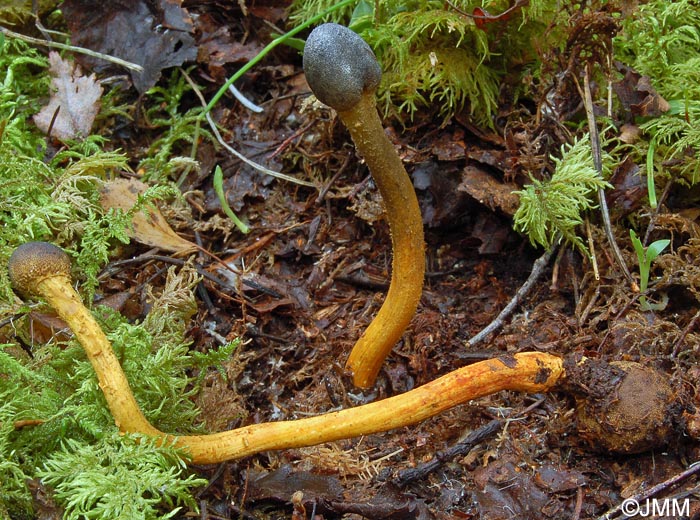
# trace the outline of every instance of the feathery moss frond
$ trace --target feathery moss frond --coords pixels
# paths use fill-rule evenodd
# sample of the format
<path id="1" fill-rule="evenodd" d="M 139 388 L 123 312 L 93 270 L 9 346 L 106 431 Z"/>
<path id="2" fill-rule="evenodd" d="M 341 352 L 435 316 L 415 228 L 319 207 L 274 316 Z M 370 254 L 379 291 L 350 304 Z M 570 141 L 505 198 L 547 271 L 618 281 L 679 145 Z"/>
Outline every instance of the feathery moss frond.
<path id="1" fill-rule="evenodd" d="M 455 0 L 456 10 L 437 0 L 381 0 L 377 2 L 360 2 L 363 11 L 372 13 L 373 23 L 359 24 L 355 27 L 373 48 L 382 66 L 384 77 L 379 88 L 380 107 L 386 114 L 411 115 L 422 106 L 435 103 L 446 120 L 466 107 L 477 125 L 491 126 L 501 79 L 512 69 L 513 64 L 520 66 L 525 62 L 534 60 L 533 39 L 542 39 L 543 26 L 548 26 L 558 12 L 556 2 L 552 0 L 541 0 L 522 7 L 512 21 L 499 21 L 499 28 L 512 23 L 506 30 L 490 31 L 479 28 L 470 14 L 484 2 L 469 0 Z M 297 1 L 293 3 L 291 19 L 297 22 L 307 19 L 334 5 L 330 0 Z M 348 7 L 330 14 L 327 20 L 350 25 L 352 9 Z M 489 9 L 495 12 L 503 11 L 511 7 L 508 1 L 489 2 Z M 555 30 L 545 34 L 556 34 Z"/>
<path id="2" fill-rule="evenodd" d="M 687 81 L 685 74 L 678 75 L 680 65 L 684 72 L 697 73 L 697 69 L 681 66 L 696 59 L 700 53 L 700 10 L 695 0 L 681 0 L 673 2 L 655 0 L 650 2 L 636 6 L 637 11 L 634 15 L 623 20 L 621 33 L 614 40 L 616 57 L 622 60 L 639 72 L 652 78 L 655 87 L 663 97 L 672 99 L 691 89 L 700 93 L 700 86 Z"/>
<path id="3" fill-rule="evenodd" d="M 623 21 L 623 30 L 615 39 L 616 56 L 639 72 L 650 77 L 654 87 L 671 105 L 671 111 L 647 121 L 641 125 L 642 131 L 657 143 L 655 164 L 673 159 L 675 165 L 669 171 L 674 174 L 674 179 L 691 185 L 700 182 L 700 84 L 700 10 L 695 0 L 681 0 L 674 2 L 666 2 L 662 0 L 654 0 L 648 3 L 637 6 L 637 13 Z"/>
<path id="4" fill-rule="evenodd" d="M 64 519 L 75 520 L 87 518 L 108 519 L 152 520 L 172 518 L 183 504 L 196 510 L 192 489 L 206 484 L 206 480 L 186 475 L 186 468 L 179 454 L 172 448 L 157 446 L 151 439 L 120 435 L 116 432 L 98 445 L 67 439 L 62 450 L 49 457 L 38 474 L 44 482 L 54 488 L 54 496 L 65 508 Z"/>
<path id="5" fill-rule="evenodd" d="M 605 188 L 611 186 L 599 176 L 594 166 L 588 134 L 579 139 L 571 146 L 562 148 L 562 157 L 555 160 L 555 172 L 549 180 L 542 181 L 532 178 L 532 184 L 525 186 L 523 190 L 517 192 L 520 198 L 520 205 L 514 216 L 515 229 L 528 235 L 531 242 L 549 248 L 558 240 L 563 240 L 573 245 L 588 256 L 587 249 L 583 241 L 576 233 L 576 229 L 583 221 L 582 213 L 595 207 L 595 194 L 599 188 Z M 604 156 L 604 164 L 610 165 L 610 156 Z"/>
<path id="6" fill-rule="evenodd" d="M 182 106 L 184 94 L 192 90 L 181 72 L 175 68 L 171 74 L 166 87 L 155 86 L 146 93 L 149 97 L 146 117 L 153 128 L 162 129 L 162 134 L 152 142 L 144 158 L 138 166 L 145 171 L 143 179 L 161 182 L 173 177 L 180 167 L 190 168 L 196 163 L 193 158 L 195 154 L 191 150 L 187 150 L 187 145 L 195 148 L 200 138 L 205 138 L 214 143 L 213 135 L 206 129 L 201 127 L 203 107 L 197 106 L 184 111 Z M 189 157 L 181 157 L 184 153 Z"/>
<path id="7" fill-rule="evenodd" d="M 672 158 L 675 159 L 672 170 L 675 174 L 674 179 L 692 185 L 700 181 L 700 97 L 696 103 L 689 103 L 684 107 L 682 102 L 676 104 L 681 105 L 680 112 L 675 115 L 670 113 L 651 119 L 639 127 L 656 141 L 661 159 L 654 160 L 657 165 Z"/>
<path id="8" fill-rule="evenodd" d="M 0 349 L 0 373 L 4 384 L 0 395 L 0 461 L 1 495 L 11 493 L 16 499 L 6 507 L 16 513 L 32 501 L 24 482 L 26 478 L 36 478 L 36 466 L 45 468 L 39 473 L 46 482 L 56 483 L 56 499 L 71 514 L 106 520 L 120 517 L 109 515 L 132 500 L 128 518 L 167 518 L 156 513 L 180 503 L 190 505 L 188 492 L 197 482 L 182 473 L 180 454 L 148 445 L 138 448 L 127 444 L 123 445 L 94 373 L 81 348 L 73 339 L 64 344 L 37 346 L 33 358 L 21 359 L 9 353 L 10 346 Z M 96 317 L 112 342 L 139 404 L 148 418 L 165 431 L 187 433 L 202 432 L 193 398 L 202 380 L 191 375 L 195 369 L 202 370 L 229 357 L 235 347 L 235 342 L 196 356 L 190 350 L 184 331 L 195 308 L 192 290 L 199 279 L 191 266 L 177 271 L 171 268 L 162 294 L 152 294 L 152 312 L 143 324 L 131 324 L 114 310 L 104 307 L 96 308 Z M 108 504 L 100 502 L 104 485 L 114 485 L 120 478 L 129 483 L 126 490 L 117 486 Z M 85 470 L 85 460 L 98 464 L 94 470 L 106 475 L 103 479 L 87 480 L 79 475 Z M 15 420 L 38 419 L 42 424 L 17 430 L 13 427 Z M 152 482 L 174 491 L 153 494 Z M 130 461 L 129 452 L 138 459 Z M 76 502 L 72 497 L 83 496 Z"/>

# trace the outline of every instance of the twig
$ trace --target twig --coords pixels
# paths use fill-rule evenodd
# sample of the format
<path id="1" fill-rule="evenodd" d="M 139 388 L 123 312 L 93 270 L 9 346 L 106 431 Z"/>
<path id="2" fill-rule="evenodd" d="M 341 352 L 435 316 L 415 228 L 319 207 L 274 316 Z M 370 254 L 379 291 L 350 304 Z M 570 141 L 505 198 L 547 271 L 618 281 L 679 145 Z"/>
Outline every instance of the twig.
<path id="1" fill-rule="evenodd" d="M 90 49 L 54 42 L 39 39 L 17 33 L 0 26 L 0 33 L 10 37 L 16 38 L 32 44 L 44 46 L 52 48 L 57 48 L 87 55 L 96 58 L 104 60 L 137 72 L 143 72 L 143 67 L 137 64 L 132 63 L 110 55 L 99 53 Z"/>
<path id="2" fill-rule="evenodd" d="M 600 276 L 596 254 L 595 243 L 592 236 L 590 222 L 587 217 L 585 220 L 586 233 L 588 242 L 588 246 L 591 254 L 591 258 L 590 259 L 594 275 L 595 280 L 598 281 L 600 280 Z"/>
<path id="3" fill-rule="evenodd" d="M 275 149 L 272 153 L 267 156 L 268 160 L 272 159 L 276 157 L 280 154 L 297 138 L 305 133 L 311 127 L 316 124 L 316 120 L 312 120 L 294 132 L 288 137 L 279 145 Z"/>
<path id="4" fill-rule="evenodd" d="M 492 322 L 465 343 L 466 347 L 471 347 L 483 341 L 489 336 L 498 330 L 503 327 L 505 321 L 512 313 L 522 300 L 529 292 L 542 273 L 558 246 L 555 244 L 551 249 L 547 251 L 534 262 L 532 270 L 528 278 L 501 312 Z"/>
<path id="5" fill-rule="evenodd" d="M 229 152 L 240 160 L 257 170 L 270 176 L 300 185 L 316 188 L 315 184 L 311 182 L 298 179 L 288 175 L 269 169 L 264 166 L 249 159 L 225 142 L 210 114 L 208 112 L 205 117 L 210 126 L 210 127 L 218 142 Z"/>
<path id="6" fill-rule="evenodd" d="M 188 262 L 182 259 L 161 255 L 147 253 L 134 257 L 115 261 L 109 264 L 108 271 L 120 266 L 145 263 L 151 261 L 158 261 L 182 267 Z M 197 274 L 213 283 L 225 288 L 231 285 L 225 280 L 223 280 L 210 273 L 199 264 L 194 264 L 194 268 Z M 111 276 L 111 273 L 107 272 L 108 276 Z"/>
<path id="7" fill-rule="evenodd" d="M 639 503 L 677 484 L 695 474 L 700 472 L 700 461 L 696 461 L 685 470 L 678 474 L 652 487 L 630 497 L 598 518 L 597 520 L 610 520 L 621 512 L 624 504 L 631 502 Z"/>
<path id="8" fill-rule="evenodd" d="M 700 311 L 698 311 L 691 319 L 678 337 L 674 343 L 672 350 L 672 357 L 676 358 L 679 353 L 681 345 L 685 339 L 687 335 L 695 326 L 700 318 Z"/>
<path id="9" fill-rule="evenodd" d="M 584 490 L 583 486 L 577 486 L 577 493 L 574 511 L 573 515 L 572 520 L 579 520 L 582 509 L 583 504 Z"/>
<path id="10" fill-rule="evenodd" d="M 205 117 L 210 127 L 218 142 L 228 151 L 240 160 L 257 170 L 268 175 L 300 185 L 316 188 L 316 185 L 310 182 L 301 180 L 285 174 L 271 170 L 249 159 L 225 142 L 210 114 L 207 112 Z M 182 70 L 183 75 L 199 99 L 202 105 L 206 107 L 206 103 L 199 89 L 186 72 Z"/>
<path id="11" fill-rule="evenodd" d="M 603 177 L 602 159 L 599 134 L 593 110 L 593 104 L 590 86 L 589 70 L 586 65 L 584 72 L 584 81 L 583 96 L 588 122 L 594 166 L 601 178 Z M 639 292 L 639 287 L 630 272 L 615 239 L 605 196 L 605 190 L 602 188 L 598 188 L 598 200 L 605 233 L 616 260 L 634 292 Z"/>
<path id="12" fill-rule="evenodd" d="M 454 458 L 468 454 L 475 446 L 491 437 L 499 431 L 511 421 L 518 420 L 522 418 L 531 411 L 537 408 L 546 400 L 542 397 L 530 405 L 519 414 L 517 418 L 505 419 L 495 419 L 483 426 L 471 432 L 457 443 L 445 450 L 436 452 L 432 460 L 416 467 L 401 471 L 397 477 L 392 482 L 395 486 L 402 487 L 415 480 L 423 478 L 447 462 L 453 460 Z"/>
<path id="13" fill-rule="evenodd" d="M 350 163 L 351 155 L 347 154 L 342 165 L 332 177 L 320 191 L 315 203 L 320 204 L 325 198 L 330 189 L 341 175 L 342 175 Z"/>
<path id="14" fill-rule="evenodd" d="M 506 421 L 502 419 L 494 419 L 485 425 L 473 431 L 462 440 L 456 444 L 443 451 L 436 452 L 434 458 L 430 461 L 419 466 L 401 471 L 397 477 L 393 479 L 392 483 L 398 487 L 402 487 L 413 481 L 423 478 L 447 462 L 459 456 L 467 454 L 478 444 L 499 432 Z"/>

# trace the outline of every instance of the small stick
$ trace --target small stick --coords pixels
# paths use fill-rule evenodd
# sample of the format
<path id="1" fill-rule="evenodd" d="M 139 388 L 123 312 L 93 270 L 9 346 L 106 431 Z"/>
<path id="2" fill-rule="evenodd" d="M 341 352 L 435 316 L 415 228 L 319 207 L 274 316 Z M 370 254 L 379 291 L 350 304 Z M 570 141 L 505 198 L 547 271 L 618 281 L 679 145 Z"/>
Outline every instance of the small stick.
<path id="1" fill-rule="evenodd" d="M 491 437 L 501 430 L 505 420 L 495 419 L 475 430 L 469 433 L 463 440 L 443 451 L 436 452 L 434 458 L 428 462 L 419 466 L 401 471 L 397 477 L 391 482 L 398 487 L 403 487 L 413 481 L 423 478 L 441 466 L 446 462 L 470 452 L 475 446 Z"/>
<path id="2" fill-rule="evenodd" d="M 263 107 L 258 106 L 250 100 L 240 91 L 236 88 L 234 84 L 229 85 L 229 90 L 234 97 L 246 108 L 251 111 L 255 113 L 261 113 L 264 111 Z"/>
<path id="3" fill-rule="evenodd" d="M 678 474 L 650 488 L 644 490 L 628 498 L 620 504 L 596 519 L 599 520 L 610 520 L 621 512 L 623 505 L 632 501 L 637 503 L 637 504 L 682 481 L 699 472 L 700 472 L 700 461 L 696 461 L 685 470 Z"/>
<path id="4" fill-rule="evenodd" d="M 586 232 L 589 248 L 591 255 L 590 259 L 594 275 L 595 280 L 598 281 L 600 280 L 600 275 L 598 267 L 596 252 L 595 247 L 595 243 L 593 239 L 591 229 L 590 222 L 588 218 L 586 218 L 585 221 Z"/>
<path id="5" fill-rule="evenodd" d="M 494 320 L 477 334 L 470 339 L 466 341 L 465 346 L 472 347 L 485 340 L 492 334 L 501 329 L 504 325 L 505 320 L 511 315 L 522 300 L 529 292 L 541 275 L 558 245 L 554 245 L 551 249 L 547 251 L 534 262 L 532 270 L 528 278 L 501 312 Z"/>
<path id="6" fill-rule="evenodd" d="M 584 73 L 584 83 L 583 94 L 584 104 L 588 120 L 589 132 L 591 144 L 594 166 L 601 178 L 603 174 L 599 132 L 597 127 L 593 110 L 593 104 L 590 86 L 589 70 L 586 65 Z M 618 246 L 613 232 L 607 204 L 605 197 L 605 190 L 602 188 L 598 188 L 598 200 L 605 233 L 616 260 L 625 277 L 628 281 L 634 292 L 639 292 L 639 288 L 629 270 Z"/>
<path id="7" fill-rule="evenodd" d="M 695 326 L 700 318 L 700 311 L 698 311 L 691 319 L 678 337 L 675 341 L 673 345 L 672 352 L 672 358 L 676 358 L 680 351 L 680 348 L 687 335 Z"/>
<path id="8" fill-rule="evenodd" d="M 39 39 L 17 33 L 0 26 L 0 32 L 10 37 L 16 38 L 31 44 L 40 45 L 52 48 L 57 48 L 87 55 L 96 58 L 104 60 L 137 72 L 143 72 L 143 67 L 139 65 L 123 60 L 119 58 L 97 52 L 90 49 L 54 42 Z"/>

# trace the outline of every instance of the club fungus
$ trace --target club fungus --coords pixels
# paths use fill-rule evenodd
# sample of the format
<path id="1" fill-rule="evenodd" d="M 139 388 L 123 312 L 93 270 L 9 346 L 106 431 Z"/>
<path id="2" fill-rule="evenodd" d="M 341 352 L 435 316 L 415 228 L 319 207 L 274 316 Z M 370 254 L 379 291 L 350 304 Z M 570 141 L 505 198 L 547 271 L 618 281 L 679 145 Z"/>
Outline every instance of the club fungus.
<path id="1" fill-rule="evenodd" d="M 116 424 L 122 432 L 145 434 L 183 449 L 195 464 L 215 463 L 243 457 L 264 451 L 302 447 L 384 431 L 415 424 L 458 405 L 500 391 L 544 392 L 555 389 L 573 390 L 579 397 L 580 420 L 588 441 L 611 451 L 634 452 L 667 443 L 672 435 L 675 422 L 683 407 L 662 376 L 637 364 L 617 366 L 587 359 L 562 358 L 547 353 L 527 352 L 486 360 L 458 369 L 405 393 L 357 407 L 297 420 L 255 424 L 228 431 L 204 435 L 174 435 L 161 432 L 146 419 L 134 397 L 126 377 L 108 339 L 71 285 L 69 258 L 59 247 L 43 242 L 31 242 L 18 247 L 9 260 L 8 269 L 13 288 L 22 295 L 43 297 L 69 326 L 84 349 L 96 375 Z M 601 423 L 602 427 L 590 427 L 591 421 Z M 589 401 L 606 397 L 596 404 Z"/>
<path id="2" fill-rule="evenodd" d="M 109 341 L 72 286 L 70 278 L 70 260 L 61 249 L 48 243 L 34 242 L 19 246 L 11 256 L 8 266 L 11 282 L 21 295 L 43 297 L 69 326 L 84 349 L 93 367 L 117 426 L 122 432 L 141 433 L 178 445 L 188 453 L 193 463 L 213 463 L 237 458 L 263 451 L 306 446 L 388 430 L 416 423 L 469 400 L 505 389 L 532 392 L 543 392 L 551 388 L 562 375 L 562 360 L 558 357 L 546 354 L 532 353 L 485 361 L 457 370 L 409 392 L 362 406 L 298 420 L 257 424 L 230 431 L 206 435 L 176 436 L 162 432 L 150 424 L 141 411 L 134 397 L 129 384 Z"/>
<path id="3" fill-rule="evenodd" d="M 336 110 L 369 168 L 383 200 L 392 240 L 393 256 L 391 282 L 385 301 L 376 316 L 353 347 L 346 365 L 353 375 L 354 384 L 362 389 L 372 386 L 384 360 L 399 339 L 414 315 L 421 296 L 425 267 L 422 219 L 417 199 L 410 179 L 396 151 L 386 135 L 376 108 L 375 92 L 381 78 L 381 69 L 371 49 L 362 38 L 348 28 L 328 22 L 315 28 L 308 37 L 304 50 L 303 63 L 307 81 L 316 97 L 322 102 Z"/>

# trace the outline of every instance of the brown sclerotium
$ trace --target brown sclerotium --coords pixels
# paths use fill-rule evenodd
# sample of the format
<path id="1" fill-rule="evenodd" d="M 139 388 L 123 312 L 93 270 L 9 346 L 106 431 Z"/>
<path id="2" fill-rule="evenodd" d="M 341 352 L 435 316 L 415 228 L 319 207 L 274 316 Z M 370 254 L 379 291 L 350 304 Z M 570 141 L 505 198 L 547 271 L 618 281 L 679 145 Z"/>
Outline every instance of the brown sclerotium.
<path id="1" fill-rule="evenodd" d="M 567 365 L 568 386 L 578 380 L 579 389 L 586 388 L 585 393 L 577 392 L 577 418 L 579 434 L 593 449 L 623 454 L 633 454 L 664 447 L 673 439 L 676 434 L 679 418 L 684 408 L 682 396 L 675 392 L 668 380 L 668 375 L 660 371 L 634 362 L 618 361 L 607 363 L 600 361 L 587 360 L 588 364 L 585 374 Z"/>

